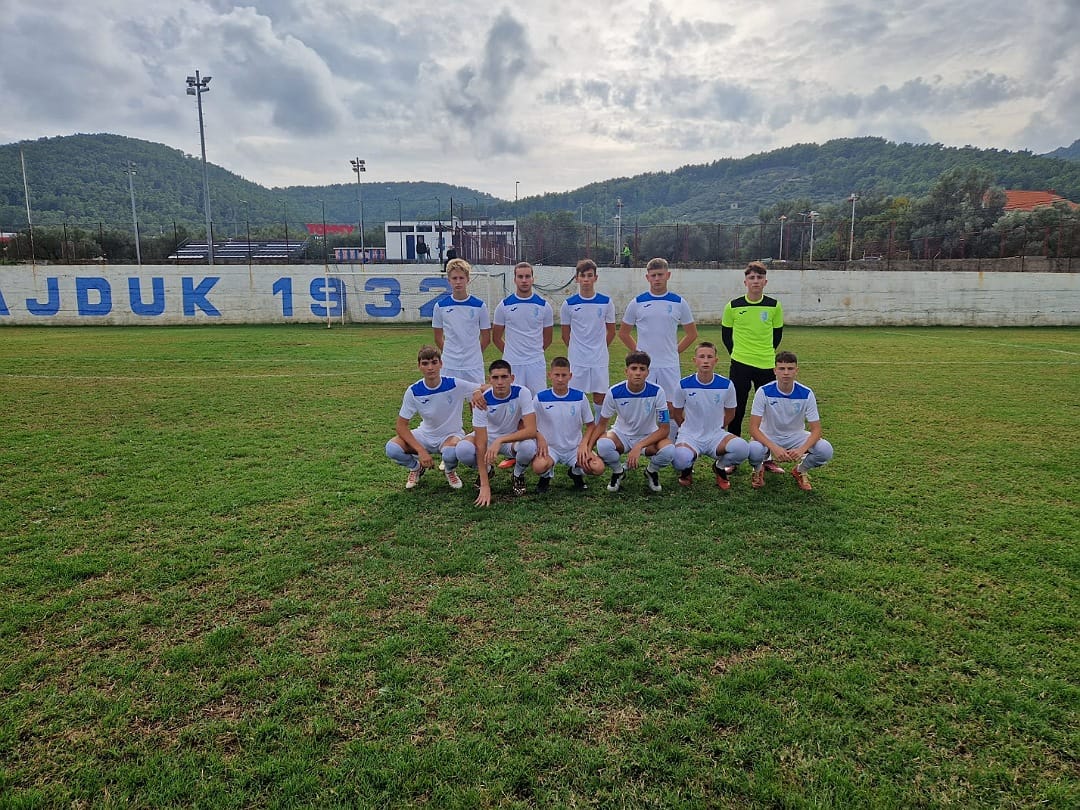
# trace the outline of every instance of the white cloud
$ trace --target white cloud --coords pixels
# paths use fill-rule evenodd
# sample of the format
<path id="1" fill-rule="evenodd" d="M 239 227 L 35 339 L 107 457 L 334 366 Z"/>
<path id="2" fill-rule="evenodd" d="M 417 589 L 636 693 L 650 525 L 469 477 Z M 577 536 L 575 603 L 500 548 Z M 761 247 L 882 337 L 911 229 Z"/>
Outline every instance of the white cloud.
<path id="1" fill-rule="evenodd" d="M 465 184 L 509 198 L 518 179 L 523 195 L 572 188 L 595 180 L 757 152 L 798 142 L 870 134 L 888 138 L 1046 151 L 1080 138 L 1080 52 L 1075 46 L 1080 6 L 1072 0 L 1048 0 L 1031 7 L 1004 0 L 865 0 L 759 3 L 748 0 L 627 0 L 586 4 L 567 0 L 539 0 L 527 6 L 458 0 L 391 5 L 369 0 L 192 0 L 182 5 L 162 0 L 51 0 L 47 13 L 30 4 L 0 0 L 5 27 L 0 76 L 6 95 L 0 142 L 77 132 L 104 131 L 163 142 L 193 154 L 199 149 L 194 104 L 184 93 L 184 78 L 197 68 L 214 77 L 205 102 L 209 159 L 267 186 L 349 181 L 348 157 L 365 157 L 371 181 L 425 179 Z"/>

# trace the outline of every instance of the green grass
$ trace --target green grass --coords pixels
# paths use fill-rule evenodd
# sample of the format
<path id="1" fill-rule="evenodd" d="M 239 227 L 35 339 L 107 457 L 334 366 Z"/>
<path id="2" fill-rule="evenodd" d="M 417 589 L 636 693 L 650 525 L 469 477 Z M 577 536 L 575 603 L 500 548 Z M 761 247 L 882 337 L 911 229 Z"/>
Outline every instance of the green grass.
<path id="1" fill-rule="evenodd" d="M 433 472 L 412 493 L 382 451 L 427 329 L 307 327 L 3 329 L 0 338 L 0 807 L 122 806 L 744 807 L 1080 806 L 1078 477 L 1080 466 L 1080 329 L 787 329 L 783 345 L 800 355 L 801 379 L 816 390 L 836 459 L 814 474 L 812 494 L 775 475 L 756 493 L 742 471 L 727 494 L 712 487 L 705 464 L 688 492 L 663 473 L 664 493 L 648 496 L 639 473 L 614 497 L 599 482 L 579 497 L 561 471 L 549 496 L 510 499 L 507 474 L 497 475 L 492 509 L 472 508 L 472 477 L 455 493 Z"/>

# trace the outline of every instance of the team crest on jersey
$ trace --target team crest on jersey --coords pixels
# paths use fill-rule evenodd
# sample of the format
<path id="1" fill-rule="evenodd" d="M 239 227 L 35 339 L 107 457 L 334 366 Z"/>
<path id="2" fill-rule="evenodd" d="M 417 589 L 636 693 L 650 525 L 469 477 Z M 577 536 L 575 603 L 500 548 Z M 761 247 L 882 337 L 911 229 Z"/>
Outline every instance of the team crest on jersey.
<path id="1" fill-rule="evenodd" d="M 768 311 L 763 309 L 760 314 L 760 319 L 763 323 L 768 321 Z"/>

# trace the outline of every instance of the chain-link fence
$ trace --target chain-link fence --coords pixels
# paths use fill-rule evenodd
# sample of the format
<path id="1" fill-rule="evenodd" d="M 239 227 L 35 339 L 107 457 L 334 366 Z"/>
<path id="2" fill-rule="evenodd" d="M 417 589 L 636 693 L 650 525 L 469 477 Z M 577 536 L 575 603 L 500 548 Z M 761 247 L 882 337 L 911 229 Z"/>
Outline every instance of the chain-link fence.
<path id="1" fill-rule="evenodd" d="M 528 217 L 518 222 L 516 234 L 497 229 L 454 227 L 454 243 L 463 257 L 476 264 L 512 264 L 519 259 L 538 264 L 572 265 L 582 258 L 591 258 L 603 267 L 628 263 L 638 266 L 659 255 L 679 267 L 736 265 L 757 259 L 781 260 L 805 265 L 817 261 L 991 258 L 1030 256 L 1061 258 L 1080 256 L 1080 223 L 1010 226 L 1006 221 L 980 232 L 935 233 L 924 227 L 911 233 L 895 222 L 859 221 L 841 220 L 804 219 L 800 221 L 738 224 L 677 223 L 619 226 Z M 145 264 L 173 263 L 179 248 L 194 241 L 205 243 L 205 230 L 175 223 L 139 224 L 138 253 L 132 224 L 101 223 L 34 226 L 0 224 L 0 260 L 14 262 L 135 264 L 138 255 Z M 259 226 L 240 221 L 214 224 L 215 244 L 257 243 L 269 240 L 303 242 L 303 248 L 292 253 L 285 261 L 308 263 L 335 262 L 334 248 L 360 247 L 358 234 L 309 235 L 302 224 L 279 223 Z M 372 248 L 385 246 L 382 226 L 365 229 L 365 244 Z M 247 261 L 243 249 L 228 252 Z"/>

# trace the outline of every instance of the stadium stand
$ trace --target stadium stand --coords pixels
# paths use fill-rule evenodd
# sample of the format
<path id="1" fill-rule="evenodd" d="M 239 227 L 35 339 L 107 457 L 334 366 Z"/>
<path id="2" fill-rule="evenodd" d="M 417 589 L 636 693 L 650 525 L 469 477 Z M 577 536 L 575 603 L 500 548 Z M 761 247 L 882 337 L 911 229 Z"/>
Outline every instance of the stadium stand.
<path id="1" fill-rule="evenodd" d="M 246 263 L 250 260 L 256 263 L 281 263 L 300 258 L 304 252 L 308 241 L 276 239 L 272 240 L 253 240 L 249 243 L 247 239 L 231 239 L 220 242 L 214 241 L 215 262 L 223 264 L 235 264 Z M 177 263 L 204 264 L 208 262 L 208 246 L 206 242 L 189 240 L 168 257 L 168 261 Z"/>

